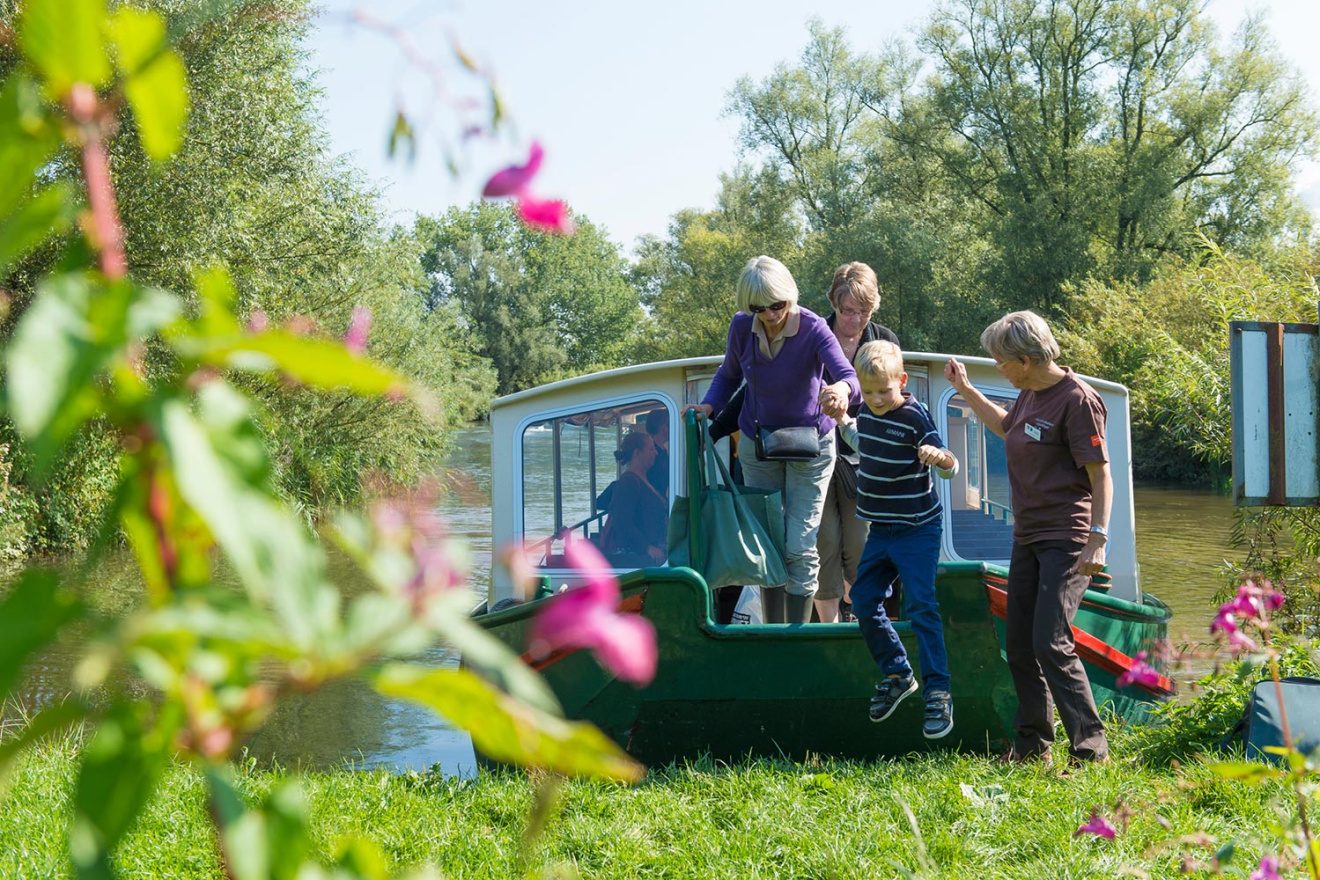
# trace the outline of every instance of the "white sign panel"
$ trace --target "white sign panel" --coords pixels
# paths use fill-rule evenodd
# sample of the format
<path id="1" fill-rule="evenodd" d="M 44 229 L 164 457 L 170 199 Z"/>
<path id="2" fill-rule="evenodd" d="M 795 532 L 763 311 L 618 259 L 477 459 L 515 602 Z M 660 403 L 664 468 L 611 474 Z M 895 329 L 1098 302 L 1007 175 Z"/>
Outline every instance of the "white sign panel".
<path id="1" fill-rule="evenodd" d="M 1320 467 L 1317 422 L 1320 412 L 1317 365 L 1320 354 L 1316 325 L 1251 322 L 1232 322 L 1230 344 L 1232 385 L 1233 491 L 1235 505 L 1320 506 Z"/>

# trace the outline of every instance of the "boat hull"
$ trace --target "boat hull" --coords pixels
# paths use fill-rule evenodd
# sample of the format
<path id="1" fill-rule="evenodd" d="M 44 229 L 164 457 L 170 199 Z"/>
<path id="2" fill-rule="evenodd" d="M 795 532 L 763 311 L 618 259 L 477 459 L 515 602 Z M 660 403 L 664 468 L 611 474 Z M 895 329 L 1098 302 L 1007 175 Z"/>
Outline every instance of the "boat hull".
<path id="1" fill-rule="evenodd" d="M 937 587 L 951 669 L 955 728 L 944 740 L 926 740 L 921 733 L 923 706 L 918 694 L 907 699 L 885 723 L 870 723 L 867 710 L 879 675 L 856 624 L 768 625 L 722 625 L 714 622 L 712 594 L 698 574 L 686 568 L 646 569 L 623 576 L 623 610 L 642 614 L 655 625 L 660 659 L 655 679 L 643 689 L 617 681 L 586 651 L 563 652 L 535 664 L 560 700 L 568 717 L 593 722 L 642 763 L 661 764 L 706 756 L 724 762 L 758 755 L 801 760 L 812 754 L 865 760 L 943 749 L 993 753 L 1009 742 L 1016 699 L 1002 650 L 1002 621 L 995 615 L 992 582 L 1003 570 L 977 563 L 947 563 L 939 567 Z M 1139 720 L 1159 694 L 1117 686 L 1116 675 L 1087 663 L 1098 702 L 1111 706 L 1122 717 Z M 517 651 L 525 647 L 527 627 L 544 599 L 477 618 L 480 624 Z M 1088 606 L 1078 623 L 1112 638 L 1133 632 L 1113 623 L 1114 608 Z M 914 663 L 918 657 L 915 637 L 906 621 L 895 625 Z M 1141 641 L 1160 636 L 1160 620 L 1142 617 Z M 1141 642 L 1123 638 L 1119 647 L 1130 648 Z"/>

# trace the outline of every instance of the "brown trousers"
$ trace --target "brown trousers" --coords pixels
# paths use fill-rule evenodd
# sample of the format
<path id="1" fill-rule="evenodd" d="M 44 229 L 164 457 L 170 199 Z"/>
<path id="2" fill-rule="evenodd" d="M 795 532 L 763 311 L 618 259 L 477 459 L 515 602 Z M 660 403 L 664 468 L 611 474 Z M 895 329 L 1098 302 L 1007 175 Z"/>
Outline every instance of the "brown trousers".
<path id="1" fill-rule="evenodd" d="M 1103 724 L 1099 717 L 1082 661 L 1076 656 L 1071 624 L 1090 581 L 1089 576 L 1068 573 L 1078 562 L 1084 543 L 1069 541 L 1042 541 L 1024 545 L 1014 542 L 1007 586 L 1006 653 L 1019 704 L 1014 724 L 1014 752 L 1025 757 L 1046 751 L 1054 740 L 1053 709 L 1055 705 L 1070 742 L 1069 755 L 1076 760 L 1096 760 L 1106 757 L 1108 748 Z"/>

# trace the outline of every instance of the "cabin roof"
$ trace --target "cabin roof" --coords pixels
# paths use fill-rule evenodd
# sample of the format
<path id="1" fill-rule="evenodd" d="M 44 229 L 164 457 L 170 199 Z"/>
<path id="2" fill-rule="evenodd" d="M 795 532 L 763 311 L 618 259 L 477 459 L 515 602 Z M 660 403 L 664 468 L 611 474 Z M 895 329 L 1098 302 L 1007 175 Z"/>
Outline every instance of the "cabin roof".
<path id="1" fill-rule="evenodd" d="M 491 404 L 493 410 L 538 397 L 553 394 L 567 389 L 610 381 L 643 373 L 671 369 L 676 367 L 689 368 L 719 365 L 723 360 L 723 354 L 636 364 L 602 371 L 583 374 L 499 397 Z M 952 356 L 946 353 L 936 353 L 913 351 L 904 351 L 903 356 L 906 363 L 924 362 L 933 367 L 939 367 Z M 1094 387 L 1127 396 L 1127 388 L 1118 383 L 1085 375 L 1077 374 Z M 988 357 L 969 355 L 955 355 L 961 360 L 971 364 L 994 368 L 994 360 Z"/>

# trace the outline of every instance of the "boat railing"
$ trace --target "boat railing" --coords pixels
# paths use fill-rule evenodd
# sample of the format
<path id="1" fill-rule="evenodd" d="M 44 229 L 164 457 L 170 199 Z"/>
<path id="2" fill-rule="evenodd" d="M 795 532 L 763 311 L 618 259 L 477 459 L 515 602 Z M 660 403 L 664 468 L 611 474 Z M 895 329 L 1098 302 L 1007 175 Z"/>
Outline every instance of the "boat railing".
<path id="1" fill-rule="evenodd" d="M 580 529 L 582 538 L 589 541 L 599 536 L 601 529 L 597 529 L 594 536 L 591 532 L 592 523 L 601 523 L 606 515 L 606 511 L 597 511 L 592 515 L 562 529 L 550 536 L 527 546 L 528 555 L 534 558 L 540 553 L 542 567 L 550 565 L 554 541 L 564 540 Z"/>
<path id="2" fill-rule="evenodd" d="M 995 519 L 1008 523 L 1012 513 L 1011 507 L 996 501 L 984 497 L 981 501 L 981 511 Z"/>

